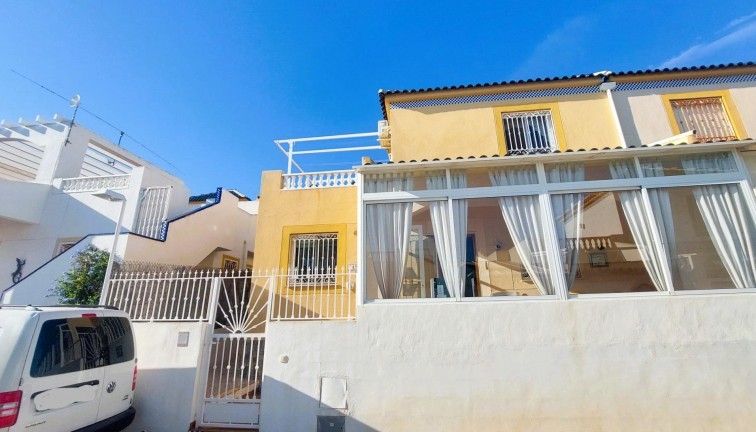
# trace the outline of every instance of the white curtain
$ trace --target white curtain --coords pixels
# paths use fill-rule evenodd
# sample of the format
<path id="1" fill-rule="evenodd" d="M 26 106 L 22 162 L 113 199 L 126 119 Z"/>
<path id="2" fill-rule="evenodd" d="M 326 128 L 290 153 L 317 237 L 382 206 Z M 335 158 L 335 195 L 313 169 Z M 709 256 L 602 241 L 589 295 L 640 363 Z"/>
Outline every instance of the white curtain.
<path id="1" fill-rule="evenodd" d="M 366 229 L 368 248 L 382 298 L 387 299 L 399 298 L 402 284 L 405 266 L 408 254 L 412 215 L 412 203 L 382 203 L 366 205 L 367 224 Z M 400 175 L 390 175 L 366 179 L 365 184 L 365 193 L 380 192 L 405 191 L 410 189 L 413 177 Z"/>
<path id="2" fill-rule="evenodd" d="M 726 269 L 737 288 L 756 288 L 756 232 L 753 219 L 738 184 L 723 184 L 716 185 L 695 186 L 693 191 L 696 202 L 714 246 Z M 683 158 L 683 167 L 686 173 L 725 172 L 736 170 L 735 161 L 720 154 L 710 155 L 703 154 Z"/>
<path id="3" fill-rule="evenodd" d="M 468 203 L 466 199 L 457 199 L 452 202 L 451 214 L 448 200 L 430 202 L 431 217 L 437 254 L 448 290 L 451 297 L 455 297 L 460 293 L 464 293 L 466 250 L 467 224 L 467 217 Z M 445 171 L 427 174 L 427 189 L 446 189 L 446 175 Z M 467 187 L 466 176 L 463 171 L 451 171 L 451 187 L 457 189 Z"/>
<path id="4" fill-rule="evenodd" d="M 499 202 L 503 217 L 514 243 L 523 265 L 542 295 L 553 295 L 555 291 L 555 285 L 549 272 L 547 256 L 546 236 L 542 224 L 542 211 L 539 204 L 539 196 L 514 196 L 510 197 L 500 197 Z M 493 186 L 511 186 L 538 183 L 537 176 L 534 168 L 528 166 L 527 168 L 493 169 L 488 173 Z"/>
<path id="5" fill-rule="evenodd" d="M 658 291 L 668 291 L 669 287 L 663 272 L 664 267 L 672 268 L 672 251 L 674 240 L 669 199 L 666 190 L 660 189 L 656 190 L 648 190 L 653 213 L 657 219 L 656 226 L 648 219 L 640 190 L 631 190 L 618 192 L 621 204 L 632 235 L 651 280 Z M 610 164 L 610 170 L 613 178 L 618 179 L 633 178 L 637 177 L 633 158 L 628 160 L 614 161 Z M 659 244 L 654 241 L 652 229 L 657 229 L 663 244 Z M 649 168 L 644 167 L 644 171 L 648 169 L 661 170 L 661 164 L 655 163 L 649 163 Z"/>
<path id="6" fill-rule="evenodd" d="M 582 215 L 584 194 L 580 193 L 572 193 L 568 194 L 551 195 L 552 208 L 554 213 L 556 232 L 565 271 L 568 290 L 570 289 L 577 275 L 580 246 L 580 228 L 582 224 Z M 549 170 L 547 174 L 549 182 L 554 183 L 584 181 L 585 175 L 584 165 L 580 163 L 567 163 L 557 165 Z"/>

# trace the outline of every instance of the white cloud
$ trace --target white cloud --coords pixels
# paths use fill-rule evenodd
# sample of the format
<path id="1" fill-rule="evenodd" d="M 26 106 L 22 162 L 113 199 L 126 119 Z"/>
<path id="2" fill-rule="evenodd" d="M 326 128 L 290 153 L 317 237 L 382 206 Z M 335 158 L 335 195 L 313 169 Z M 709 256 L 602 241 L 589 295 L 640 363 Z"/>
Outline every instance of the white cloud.
<path id="1" fill-rule="evenodd" d="M 560 27 L 548 34 L 533 50 L 530 54 L 511 75 L 513 79 L 520 79 L 535 76 L 547 76 L 551 74 L 562 74 L 584 60 L 586 53 L 583 49 L 585 38 L 593 27 L 593 20 L 587 16 L 579 16 L 566 22 Z"/>
<path id="2" fill-rule="evenodd" d="M 678 55 L 663 62 L 659 67 L 664 68 L 734 62 L 752 60 L 756 57 L 756 13 L 732 20 L 724 29 L 726 34 L 712 41 L 693 45 Z"/>
<path id="3" fill-rule="evenodd" d="M 729 22 L 724 28 L 724 30 L 726 30 L 737 26 L 745 22 L 752 20 L 752 19 L 756 18 L 756 12 L 753 13 L 749 15 L 737 18 Z"/>

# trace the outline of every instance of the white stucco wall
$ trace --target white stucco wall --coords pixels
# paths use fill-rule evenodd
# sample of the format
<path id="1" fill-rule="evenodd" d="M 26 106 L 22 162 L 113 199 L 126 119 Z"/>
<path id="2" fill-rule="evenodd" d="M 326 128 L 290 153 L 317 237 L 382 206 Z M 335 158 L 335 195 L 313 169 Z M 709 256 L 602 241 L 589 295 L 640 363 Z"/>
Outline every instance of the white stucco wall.
<path id="1" fill-rule="evenodd" d="M 250 214 L 248 210 L 240 208 L 238 198 L 224 189 L 220 202 L 169 224 L 166 242 L 134 237 L 129 240 L 129 246 L 126 251 L 125 259 L 131 261 L 144 261 L 168 264 L 196 265 L 211 254 L 215 254 L 212 265 L 216 267 L 220 266 L 220 260 L 223 254 L 236 258 L 240 258 L 244 249 L 244 242 L 247 241 L 247 253 L 254 250 L 254 236 L 256 225 L 256 214 Z"/>
<path id="2" fill-rule="evenodd" d="M 23 273 L 26 277 L 21 281 L 5 291 L 1 295 L 0 304 L 13 304 L 54 305 L 59 303 L 59 297 L 50 295 L 50 290 L 57 285 L 56 280 L 71 268 L 71 264 L 76 254 L 91 245 L 100 249 L 109 251 L 112 247 L 113 235 L 103 235 L 101 236 L 89 236 L 74 246 L 37 269 Z M 122 236 L 117 247 L 117 256 L 122 256 L 126 243 L 126 236 Z"/>
<path id="3" fill-rule="evenodd" d="M 492 431 L 496 430 L 623 431 L 657 430 L 666 431 L 749 431 L 756 422 L 756 367 L 756 294 L 733 294 L 549 301 L 484 302 L 452 304 L 371 304 L 360 307 L 357 322 L 275 322 L 268 325 L 261 425 L 262 432 L 315 430 L 316 415 L 333 413 L 319 406 L 319 377 L 323 375 L 348 378 L 348 417 L 346 431 Z"/>
<path id="4" fill-rule="evenodd" d="M 16 258 L 27 260 L 22 273 L 26 276 L 56 255 L 56 246 L 60 240 L 76 241 L 90 234 L 113 233 L 118 219 L 121 204 L 117 202 L 110 202 L 94 196 L 90 193 L 81 193 L 65 194 L 53 186 L 46 197 L 39 224 L 27 224 L 0 218 L 0 290 L 12 285 L 10 275 L 16 268 Z M 130 189 L 117 191 L 127 196 L 126 209 L 124 216 L 124 231 L 132 227 L 135 211 L 134 207 L 139 188 L 137 183 Z M 22 200 L 16 205 L 25 205 Z M 130 203 L 129 198 L 134 198 Z"/>
<path id="5" fill-rule="evenodd" d="M 130 432 L 166 432 L 187 431 L 194 418 L 194 393 L 203 341 L 203 336 L 208 324 L 195 322 L 180 323 L 176 322 L 155 323 L 137 322 L 133 324 L 137 348 L 138 368 L 137 387 L 134 399 L 134 407 L 137 413 L 134 421 L 125 431 Z M 179 332 L 189 332 L 188 347 L 177 347 Z"/>
<path id="6" fill-rule="evenodd" d="M 731 95 L 746 130 L 748 137 L 752 138 L 756 138 L 756 87 L 749 87 L 747 88 L 734 88 L 730 90 Z"/>
<path id="7" fill-rule="evenodd" d="M 47 126 L 40 124 L 26 128 L 17 128 L 10 136 L 29 140 L 43 147 L 44 151 L 36 181 L 30 182 L 0 181 L 0 195 L 4 198 L 0 206 L 0 291 L 12 285 L 11 275 L 16 269 L 16 258 L 24 260 L 23 274 L 28 275 L 56 255 L 58 243 L 76 241 L 88 235 L 114 232 L 121 206 L 120 202 L 109 202 L 95 196 L 90 192 L 65 193 L 60 190 L 62 178 L 79 177 L 88 145 L 93 144 L 117 156 L 133 165 L 129 188 L 116 190 L 126 197 L 123 225 L 123 231 L 132 231 L 139 213 L 141 191 L 145 188 L 155 186 L 172 186 L 168 217 L 185 212 L 188 208 L 189 191 L 180 179 L 118 146 L 84 127 L 77 125 L 72 129 L 68 144 L 64 145 L 68 128 L 63 123 L 54 123 Z"/>
<path id="8" fill-rule="evenodd" d="M 669 122 L 661 97 L 657 94 L 651 95 L 640 95 L 627 98 L 627 102 L 630 108 L 630 112 L 625 115 L 625 124 L 636 124 L 637 139 L 627 143 L 631 145 L 649 144 L 653 142 L 668 138 L 675 135 Z"/>
<path id="9" fill-rule="evenodd" d="M 46 200 L 51 188 L 51 185 L 1 179 L 0 180 L 0 218 L 3 218 L 25 223 L 38 223 L 42 215 Z M 23 202 L 23 206 L 18 204 Z"/>
<path id="10" fill-rule="evenodd" d="M 674 135 L 660 95 L 668 94 L 729 89 L 731 95 L 746 129 L 747 134 L 751 137 L 756 137 L 756 91 L 756 86 L 751 82 L 744 82 L 667 88 L 613 92 L 613 95 L 623 131 L 628 146 L 636 146 L 650 143 L 667 138 Z"/>

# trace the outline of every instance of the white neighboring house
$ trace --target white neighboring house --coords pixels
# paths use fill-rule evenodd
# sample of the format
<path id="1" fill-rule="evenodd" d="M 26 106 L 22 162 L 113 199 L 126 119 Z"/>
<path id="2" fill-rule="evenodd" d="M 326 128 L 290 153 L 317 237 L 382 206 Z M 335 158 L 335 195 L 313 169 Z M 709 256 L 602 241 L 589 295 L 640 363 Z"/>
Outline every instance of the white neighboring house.
<path id="1" fill-rule="evenodd" d="M 35 121 L 21 119 L 16 123 L 0 122 L 0 258 L 0 304 L 54 304 L 59 300 L 48 295 L 56 279 L 70 267 L 72 257 L 90 244 L 109 251 L 122 204 L 124 209 L 117 255 L 127 260 L 152 261 L 171 264 L 196 265 L 201 262 L 222 263 L 223 251 L 230 257 L 239 257 L 246 250 L 253 251 L 254 215 L 238 201 L 250 201 L 241 195 L 231 195 L 218 190 L 214 199 L 200 208 L 190 204 L 189 190 L 181 179 L 116 145 L 90 130 L 57 114 L 50 121 L 38 116 Z M 214 219 L 229 228 L 244 227 L 235 230 L 233 242 L 220 236 L 215 243 L 208 241 L 208 216 L 193 216 L 215 212 Z M 125 202 L 112 202 L 95 195 L 107 188 L 125 196 Z M 180 219 L 183 228 L 168 241 L 168 226 Z M 217 205 L 227 196 L 225 205 Z"/>

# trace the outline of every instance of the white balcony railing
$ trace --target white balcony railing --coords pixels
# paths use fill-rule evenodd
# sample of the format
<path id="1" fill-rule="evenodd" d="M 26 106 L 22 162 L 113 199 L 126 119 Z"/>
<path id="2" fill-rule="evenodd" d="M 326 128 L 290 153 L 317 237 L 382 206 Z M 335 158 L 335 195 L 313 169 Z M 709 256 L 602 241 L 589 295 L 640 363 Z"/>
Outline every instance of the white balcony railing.
<path id="1" fill-rule="evenodd" d="M 77 192 L 89 192 L 104 189 L 125 189 L 129 187 L 130 183 L 130 175 L 116 175 L 114 176 L 83 177 L 63 179 L 61 183 L 61 190 L 68 193 Z"/>
<path id="2" fill-rule="evenodd" d="M 356 186 L 356 173 L 352 170 L 341 170 L 339 171 L 317 172 L 306 173 L 286 174 L 283 175 L 283 189 L 287 190 L 312 189 L 317 188 L 328 188 Z"/>

